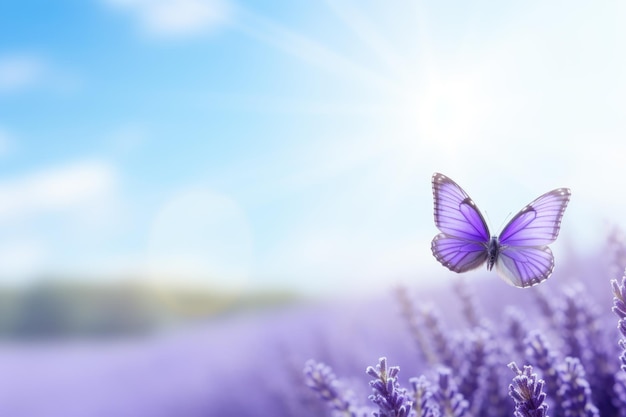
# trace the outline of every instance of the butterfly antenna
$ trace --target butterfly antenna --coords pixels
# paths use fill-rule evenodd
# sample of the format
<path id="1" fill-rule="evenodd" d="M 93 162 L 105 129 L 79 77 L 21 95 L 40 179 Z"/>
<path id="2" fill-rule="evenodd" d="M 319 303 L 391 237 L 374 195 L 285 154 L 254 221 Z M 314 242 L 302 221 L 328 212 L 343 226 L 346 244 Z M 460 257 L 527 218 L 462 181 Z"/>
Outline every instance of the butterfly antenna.
<path id="1" fill-rule="evenodd" d="M 508 221 L 510 217 L 511 219 L 512 213 L 513 212 L 509 212 L 505 219 L 502 222 L 498 230 L 500 234 L 503 230 L 505 223 L 506 225 Z"/>
<path id="2" fill-rule="evenodd" d="M 490 220 L 489 212 L 485 210 L 485 217 L 487 224 L 488 227 L 490 231 L 493 230 L 492 225 L 491 218 Z"/>
<path id="3" fill-rule="evenodd" d="M 496 230 L 491 227 L 493 223 L 491 221 L 488 211 L 485 211 L 485 215 L 489 228 L 490 231 Z M 501 232 L 508 219 L 511 217 L 512 213 L 513 212 L 509 212 L 509 213 L 500 226 L 497 230 Z"/>

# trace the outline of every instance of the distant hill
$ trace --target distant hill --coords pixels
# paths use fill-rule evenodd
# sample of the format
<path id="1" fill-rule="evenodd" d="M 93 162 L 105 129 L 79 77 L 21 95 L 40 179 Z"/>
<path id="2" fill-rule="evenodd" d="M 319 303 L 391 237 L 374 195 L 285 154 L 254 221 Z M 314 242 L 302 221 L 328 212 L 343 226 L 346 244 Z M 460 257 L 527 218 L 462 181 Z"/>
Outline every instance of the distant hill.
<path id="1" fill-rule="evenodd" d="M 206 288 L 183 288 L 145 285 L 132 282 L 120 282 L 112 284 L 64 280 L 49 281 L 22 289 L 0 288 L 0 338 L 50 338 L 84 336 L 107 337 L 150 332 L 163 327 L 190 320 L 202 320 L 222 315 L 231 314 L 244 310 L 266 308 L 296 302 L 296 295 L 283 291 L 270 291 L 251 293 L 231 293 L 220 291 L 212 291 Z"/>

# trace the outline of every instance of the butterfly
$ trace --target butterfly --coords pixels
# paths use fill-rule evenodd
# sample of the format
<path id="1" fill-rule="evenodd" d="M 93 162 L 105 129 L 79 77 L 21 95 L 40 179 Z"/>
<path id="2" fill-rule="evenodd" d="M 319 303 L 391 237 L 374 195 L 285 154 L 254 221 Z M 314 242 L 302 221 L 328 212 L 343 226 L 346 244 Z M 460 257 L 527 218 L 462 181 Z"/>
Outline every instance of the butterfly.
<path id="1" fill-rule="evenodd" d="M 567 188 L 558 188 L 542 195 L 520 210 L 506 225 L 498 236 L 491 236 L 487 225 L 481 213 L 474 202 L 464 190 L 451 179 L 440 173 L 434 173 L 432 179 L 435 224 L 442 233 L 435 236 L 431 244 L 432 253 L 441 264 L 452 271 L 459 273 L 475 269 L 486 263 L 488 271 L 495 266 L 499 276 L 508 283 L 514 286 L 524 288 L 541 283 L 551 275 L 554 267 L 554 258 L 552 252 L 547 245 L 553 243 L 559 235 L 561 221 L 571 196 L 571 191 Z"/>

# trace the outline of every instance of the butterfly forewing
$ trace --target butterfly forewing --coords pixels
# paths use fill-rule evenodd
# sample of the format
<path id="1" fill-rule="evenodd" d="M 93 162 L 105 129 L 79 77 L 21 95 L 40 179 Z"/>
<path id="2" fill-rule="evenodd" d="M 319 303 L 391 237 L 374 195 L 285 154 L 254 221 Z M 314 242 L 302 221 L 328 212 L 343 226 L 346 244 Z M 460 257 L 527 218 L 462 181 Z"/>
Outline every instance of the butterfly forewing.
<path id="1" fill-rule="evenodd" d="M 482 265 L 487 259 L 487 252 L 484 244 L 463 239 L 448 236 L 442 233 L 435 236 L 430 247 L 436 259 L 443 265 L 452 271 L 457 272 L 465 272 L 476 268 Z"/>
<path id="2" fill-rule="evenodd" d="M 434 200 L 434 213 L 435 223 L 439 230 L 449 237 L 453 237 L 480 242 L 488 242 L 490 236 L 488 228 L 482 215 L 478 210 L 475 204 L 463 189 L 449 178 L 436 172 L 433 176 L 432 181 Z"/>
<path id="3" fill-rule="evenodd" d="M 559 188 L 542 195 L 522 209 L 505 227 L 499 237 L 500 244 L 504 246 L 541 246 L 549 244 L 555 241 L 559 233 L 561 221 L 563 215 L 571 196 L 571 191 L 566 188 Z"/>
<path id="4" fill-rule="evenodd" d="M 503 249 L 500 253 L 496 264 L 496 268 L 499 274 L 506 282 L 517 287 L 526 288 L 537 284 L 547 279 L 552 273 L 554 266 L 554 259 L 551 250 L 546 246 L 541 247 L 508 247 Z"/>

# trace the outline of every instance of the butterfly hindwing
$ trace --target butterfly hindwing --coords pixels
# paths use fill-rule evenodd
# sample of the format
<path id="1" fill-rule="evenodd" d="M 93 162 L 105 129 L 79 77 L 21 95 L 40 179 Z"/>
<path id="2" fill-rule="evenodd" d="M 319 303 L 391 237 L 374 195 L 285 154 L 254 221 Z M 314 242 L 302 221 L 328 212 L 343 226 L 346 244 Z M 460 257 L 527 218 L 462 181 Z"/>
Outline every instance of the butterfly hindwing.
<path id="1" fill-rule="evenodd" d="M 436 259 L 443 265 L 452 271 L 459 273 L 468 271 L 476 268 L 482 265 L 487 259 L 487 252 L 484 244 L 477 242 L 448 236 L 442 233 L 434 237 L 431 246 L 432 252 Z"/>
<path id="2" fill-rule="evenodd" d="M 518 213 L 511 220 L 505 227 L 499 237 L 500 244 L 504 246 L 543 246 L 554 242 L 559 234 L 561 221 L 562 217 L 570 199 L 571 191 L 566 188 L 559 188 L 544 194 L 526 206 Z"/>
<path id="3" fill-rule="evenodd" d="M 537 284 L 547 279 L 552 273 L 554 266 L 554 258 L 552 252 L 547 246 L 533 247 L 521 247 L 510 246 L 501 249 L 496 264 L 496 268 L 500 276 L 508 283 L 517 287 L 526 288 Z"/>

